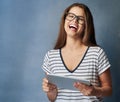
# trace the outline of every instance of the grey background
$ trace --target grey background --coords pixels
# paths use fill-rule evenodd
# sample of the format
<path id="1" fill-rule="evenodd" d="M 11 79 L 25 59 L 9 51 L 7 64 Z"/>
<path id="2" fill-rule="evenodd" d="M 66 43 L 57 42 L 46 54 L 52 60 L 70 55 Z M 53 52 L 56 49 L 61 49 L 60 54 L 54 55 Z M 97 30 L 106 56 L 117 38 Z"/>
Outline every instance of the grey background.
<path id="1" fill-rule="evenodd" d="M 120 0 L 42 0 L 0 0 L 0 102 L 48 102 L 47 98 L 45 94 L 42 90 L 42 78 L 44 77 L 44 73 L 41 68 L 42 63 L 44 56 L 47 51 L 53 47 L 56 39 L 59 26 L 60 19 L 63 11 L 67 6 L 74 2 L 81 2 L 87 4 L 90 9 L 93 15 L 96 32 L 96 37 L 98 44 L 102 46 L 105 50 L 112 66 L 111 69 L 113 84 L 113 96 L 105 98 L 106 102 L 120 102 L 120 86 L 119 88 L 120 82 L 120 53 L 120 9 L 119 11 L 120 4 Z"/>

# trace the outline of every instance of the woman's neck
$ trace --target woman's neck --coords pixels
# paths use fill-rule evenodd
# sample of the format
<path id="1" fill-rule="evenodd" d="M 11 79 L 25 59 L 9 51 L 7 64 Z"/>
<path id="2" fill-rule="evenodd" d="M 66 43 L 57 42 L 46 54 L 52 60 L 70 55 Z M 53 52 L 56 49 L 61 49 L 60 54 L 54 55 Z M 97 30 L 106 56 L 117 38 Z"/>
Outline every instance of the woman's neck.
<path id="1" fill-rule="evenodd" d="M 70 38 L 66 40 L 66 44 L 64 48 L 68 49 L 72 51 L 72 50 L 76 50 L 81 48 L 85 45 L 82 43 L 81 42 L 79 39 L 70 39 Z"/>

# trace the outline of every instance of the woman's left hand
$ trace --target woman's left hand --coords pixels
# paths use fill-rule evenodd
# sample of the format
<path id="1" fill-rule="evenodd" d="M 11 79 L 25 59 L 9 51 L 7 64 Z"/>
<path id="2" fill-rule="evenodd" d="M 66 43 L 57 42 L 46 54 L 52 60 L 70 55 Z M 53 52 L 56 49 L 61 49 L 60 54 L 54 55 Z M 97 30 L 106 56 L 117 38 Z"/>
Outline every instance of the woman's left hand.
<path id="1" fill-rule="evenodd" d="M 82 93 L 87 96 L 91 96 L 95 94 L 95 88 L 93 86 L 89 86 L 85 84 L 79 82 L 75 82 L 74 84 L 74 88 L 75 87 Z"/>

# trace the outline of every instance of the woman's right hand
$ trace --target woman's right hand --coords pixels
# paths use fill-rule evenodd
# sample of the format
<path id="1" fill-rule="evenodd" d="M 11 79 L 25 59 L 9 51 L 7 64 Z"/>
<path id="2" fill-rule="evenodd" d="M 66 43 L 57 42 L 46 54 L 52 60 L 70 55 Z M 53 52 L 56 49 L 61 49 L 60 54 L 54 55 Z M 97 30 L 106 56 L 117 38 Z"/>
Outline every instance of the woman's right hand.
<path id="1" fill-rule="evenodd" d="M 44 92 L 46 92 L 48 97 L 50 101 L 54 102 L 56 98 L 58 93 L 57 86 L 53 84 L 48 82 L 47 78 L 44 78 L 43 80 L 42 87 Z"/>

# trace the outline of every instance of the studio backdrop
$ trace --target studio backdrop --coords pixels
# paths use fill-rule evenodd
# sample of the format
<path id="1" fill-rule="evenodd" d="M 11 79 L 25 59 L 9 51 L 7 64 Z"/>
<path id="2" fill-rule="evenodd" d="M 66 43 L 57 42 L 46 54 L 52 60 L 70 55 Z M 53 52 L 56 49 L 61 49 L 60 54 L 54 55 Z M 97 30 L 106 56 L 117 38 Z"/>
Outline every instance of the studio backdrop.
<path id="1" fill-rule="evenodd" d="M 80 2 L 86 4 L 90 9 L 93 15 L 95 27 L 96 37 L 98 44 L 104 48 L 107 54 L 111 64 L 111 71 L 113 83 L 113 96 L 105 98 L 106 102 L 120 102 L 120 86 L 119 88 L 120 82 L 120 43 L 120 9 L 119 11 L 120 4 L 120 0 L 0 0 L 0 102 L 48 102 L 46 95 L 42 89 L 42 80 L 44 76 L 44 72 L 41 68 L 43 61 L 44 56 L 47 51 L 53 48 L 56 40 L 59 28 L 60 19 L 63 12 L 66 7 L 75 2 Z"/>

